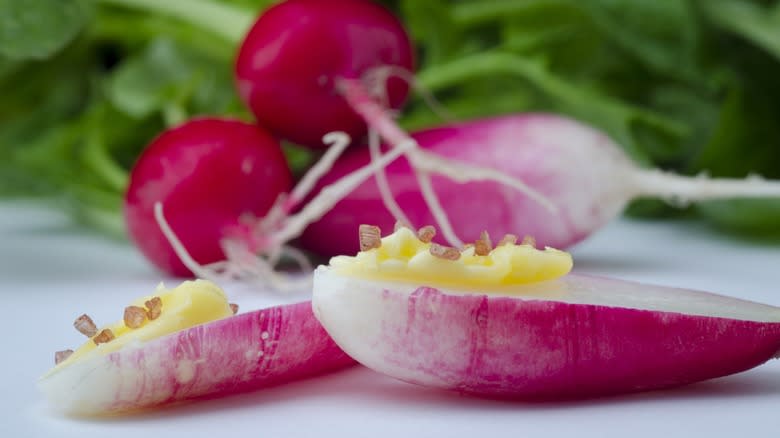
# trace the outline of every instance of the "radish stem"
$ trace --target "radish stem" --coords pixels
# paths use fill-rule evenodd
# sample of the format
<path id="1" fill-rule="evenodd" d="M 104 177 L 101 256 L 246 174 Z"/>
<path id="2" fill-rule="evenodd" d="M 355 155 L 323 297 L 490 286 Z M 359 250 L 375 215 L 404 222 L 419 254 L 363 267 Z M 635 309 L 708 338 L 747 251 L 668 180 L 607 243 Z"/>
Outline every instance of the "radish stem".
<path id="1" fill-rule="evenodd" d="M 380 168 L 376 173 L 375 178 L 378 188 L 384 204 L 393 216 L 395 220 L 405 224 L 412 224 L 394 198 L 391 191 L 384 168 Z M 380 139 L 378 134 L 374 129 L 369 129 L 368 136 L 369 140 L 368 144 L 371 160 L 372 162 L 378 160 L 381 155 L 380 144 Z"/>
<path id="2" fill-rule="evenodd" d="M 128 174 L 110 155 L 104 146 L 98 130 L 93 127 L 87 133 L 83 158 L 86 164 L 113 190 L 119 192 L 124 191 L 128 183 Z"/>
<path id="3" fill-rule="evenodd" d="M 501 19 L 505 19 L 509 16 L 526 13 L 530 10 L 554 7 L 557 6 L 569 6 L 572 4 L 567 1 L 545 0 L 526 0 L 521 2 L 500 0 L 484 0 L 477 2 L 459 3 L 451 6 L 452 18 L 454 23 L 460 26 L 467 27 L 481 24 Z"/>
<path id="4" fill-rule="evenodd" d="M 238 44 L 244 36 L 254 21 L 254 14 L 249 11 L 222 3 L 206 0 L 97 0 L 102 3 L 158 13 L 184 21 L 209 31 L 234 44 Z"/>

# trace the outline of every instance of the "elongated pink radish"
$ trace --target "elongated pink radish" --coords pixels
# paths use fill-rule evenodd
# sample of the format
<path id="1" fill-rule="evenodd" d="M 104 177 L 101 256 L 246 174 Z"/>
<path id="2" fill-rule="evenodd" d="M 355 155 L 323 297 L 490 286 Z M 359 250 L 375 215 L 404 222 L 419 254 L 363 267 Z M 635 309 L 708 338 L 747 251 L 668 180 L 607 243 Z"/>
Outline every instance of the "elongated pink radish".
<path id="1" fill-rule="evenodd" d="M 225 259 L 224 250 L 220 242 L 227 238 L 240 239 L 251 246 L 252 217 L 263 217 L 280 194 L 289 191 L 292 184 L 292 177 L 278 142 L 262 128 L 236 120 L 213 118 L 201 118 L 192 120 L 162 133 L 147 147 L 133 167 L 125 197 L 124 213 L 129 234 L 146 258 L 163 271 L 180 276 L 191 275 L 190 270 L 182 263 L 157 224 L 153 210 L 155 203 L 164 203 L 168 222 L 197 263 L 206 264 Z"/>
<path id="2" fill-rule="evenodd" d="M 671 387 L 732 374 L 752 368 L 776 356 L 780 350 L 780 308 L 706 293 L 593 277 L 570 275 L 554 280 L 506 288 L 502 291 L 451 290 L 399 282 L 381 282 L 337 274 L 329 267 L 319 267 L 315 273 L 313 306 L 315 314 L 339 346 L 362 364 L 387 375 L 415 384 L 487 396 L 532 399 L 578 398 Z"/>
<path id="3" fill-rule="evenodd" d="M 330 131 L 344 131 L 353 138 L 362 138 L 366 132 L 366 123 L 350 106 L 339 91 L 341 80 L 363 80 L 369 72 L 391 67 L 410 72 L 414 69 L 413 49 L 408 36 L 399 20 L 378 3 L 365 0 L 286 0 L 269 8 L 260 16 L 244 39 L 237 58 L 235 72 L 239 93 L 261 123 L 278 135 L 297 143 L 314 147 L 322 147 L 322 137 Z M 382 96 L 388 108 L 399 108 L 408 94 L 408 84 L 396 78 L 392 78 L 382 85 Z"/>
<path id="4" fill-rule="evenodd" d="M 312 314 L 310 301 L 279 306 L 241 314 L 184 330 L 143 343 L 132 344 L 106 355 L 93 355 L 50 373 L 37 383 L 55 410 L 74 415 L 106 415 L 148 409 L 194 399 L 215 398 L 271 386 L 343 368 L 355 363 L 335 345 Z"/>
<path id="5" fill-rule="evenodd" d="M 603 133 L 570 119 L 550 114 L 520 114 L 471 121 L 417 132 L 412 136 L 424 150 L 455 161 L 491 168 L 523 181 L 557 207 L 553 212 L 524 193 L 491 181 L 476 181 L 465 184 L 439 177 L 434 178 L 433 186 L 456 233 L 465 240 L 473 240 L 485 229 L 492 235 L 499 236 L 509 232 L 534 236 L 539 245 L 564 248 L 582 240 L 611 220 L 634 198 L 647 196 L 660 197 L 676 203 L 715 198 L 754 196 L 780 196 L 780 183 L 756 179 L 731 180 L 684 177 L 651 169 L 640 169 Z M 358 250 L 354 233 L 360 223 L 373 223 L 384 229 L 392 228 L 395 219 L 386 207 L 378 185 L 373 181 L 366 181 L 343 199 L 317 222 L 309 225 L 301 240 L 303 246 L 323 255 L 350 254 Z M 436 222 L 436 218 L 418 189 L 417 175 L 402 157 L 384 170 L 392 194 L 412 225 L 417 227 Z M 370 161 L 369 150 L 355 149 L 348 152 L 321 180 L 315 191 L 353 172 Z"/>

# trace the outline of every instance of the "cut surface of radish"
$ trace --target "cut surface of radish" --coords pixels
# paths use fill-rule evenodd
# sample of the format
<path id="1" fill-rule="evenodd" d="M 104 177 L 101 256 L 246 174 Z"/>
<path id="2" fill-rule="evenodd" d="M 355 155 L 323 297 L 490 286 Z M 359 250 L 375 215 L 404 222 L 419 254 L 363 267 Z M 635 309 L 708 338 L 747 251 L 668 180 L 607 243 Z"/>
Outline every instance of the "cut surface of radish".
<path id="1" fill-rule="evenodd" d="M 780 348 L 780 308 L 704 292 L 572 274 L 556 268 L 557 277 L 540 280 L 505 271 L 498 262 L 503 251 L 513 251 L 524 256 L 512 265 L 512 270 L 547 270 L 561 266 L 561 257 L 548 257 L 548 251 L 528 252 L 525 245 L 505 244 L 474 258 L 470 247 L 446 258 L 439 256 L 440 264 L 426 264 L 427 272 L 390 279 L 395 270 L 409 271 L 426 252 L 440 254 L 435 244 L 410 242 L 409 232 L 399 230 L 352 257 L 337 257 L 315 271 L 312 306 L 316 317 L 338 345 L 355 360 L 372 369 L 407 382 L 487 396 L 530 399 L 580 398 L 670 387 L 723 376 L 750 369 L 778 355 Z M 482 276 L 461 277 L 461 284 L 443 286 L 441 279 L 477 264 L 482 268 Z M 361 246 L 368 244 L 361 233 Z"/>
<path id="2" fill-rule="evenodd" d="M 111 415 L 148 409 L 195 399 L 214 398 L 255 390 L 342 368 L 354 363 L 330 338 L 313 315 L 309 301 L 272 307 L 228 317 L 181 330 L 152 339 L 145 339 L 132 333 L 119 333 L 112 341 L 89 348 L 77 356 L 84 346 L 43 376 L 38 382 L 38 387 L 45 395 L 54 410 L 70 415 L 93 416 Z M 112 348 L 112 342 L 121 343 L 121 348 Z M 165 316 L 166 308 L 163 302 L 161 321 Z M 150 320 L 139 332 L 156 322 Z M 126 342 L 120 342 L 127 336 L 134 337 Z"/>

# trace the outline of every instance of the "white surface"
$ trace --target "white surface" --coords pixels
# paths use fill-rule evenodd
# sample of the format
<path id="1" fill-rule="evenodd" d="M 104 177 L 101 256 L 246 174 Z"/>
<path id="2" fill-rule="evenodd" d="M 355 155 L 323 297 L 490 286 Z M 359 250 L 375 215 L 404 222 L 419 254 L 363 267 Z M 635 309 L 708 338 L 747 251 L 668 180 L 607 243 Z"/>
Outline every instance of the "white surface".
<path id="1" fill-rule="evenodd" d="M 152 290 L 161 279 L 128 244 L 104 240 L 74 228 L 59 214 L 21 204 L 0 204 L 0 292 L 5 316 L 0 321 L 3 351 L 0 367 L 0 437 L 143 437 L 258 436 L 267 437 L 328 436 L 414 437 L 534 436 L 555 437 L 689 437 L 778 436 L 780 432 L 780 360 L 741 374 L 672 390 L 577 402 L 535 404 L 490 401 L 408 385 L 360 368 L 245 395 L 161 410 L 153 413 L 105 420 L 85 420 L 62 417 L 49 412 L 34 382 L 52 363 L 54 351 L 78 345 L 83 339 L 71 326 L 73 318 L 87 311 L 98 323 L 118 319 L 127 301 Z M 673 222 L 640 222 L 619 220 L 574 250 L 576 270 L 660 284 L 696 288 L 780 306 L 780 245 L 770 246 L 730 239 L 696 224 Z M 249 302 L 280 302 L 280 297 L 250 296 L 253 292 L 234 286 L 227 289 L 246 311 Z"/>

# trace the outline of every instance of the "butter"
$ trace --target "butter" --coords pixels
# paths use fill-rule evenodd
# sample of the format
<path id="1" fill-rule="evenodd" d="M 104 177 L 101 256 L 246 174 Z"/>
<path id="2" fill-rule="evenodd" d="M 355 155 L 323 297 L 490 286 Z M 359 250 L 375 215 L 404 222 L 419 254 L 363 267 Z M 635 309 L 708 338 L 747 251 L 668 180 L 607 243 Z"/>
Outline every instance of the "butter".
<path id="1" fill-rule="evenodd" d="M 551 248 L 540 250 L 529 244 L 519 244 L 507 243 L 494 248 L 486 255 L 476 255 L 473 247 L 464 249 L 457 260 L 449 260 L 430 254 L 431 243 L 422 242 L 410 228 L 402 227 L 392 234 L 381 239 L 381 245 L 377 248 L 359 252 L 356 256 L 338 256 L 330 259 L 330 266 L 338 274 L 383 281 L 402 281 L 421 285 L 450 287 L 462 289 L 491 288 L 532 283 L 555 279 L 569 273 L 574 263 L 569 253 Z"/>
<path id="2" fill-rule="evenodd" d="M 131 343 L 153 339 L 201 324 L 234 315 L 224 292 L 214 283 L 205 280 L 185 281 L 177 287 L 169 290 L 160 285 L 155 294 L 137 299 L 131 305 L 144 308 L 146 301 L 158 296 L 162 302 L 162 308 L 159 316 L 154 320 L 147 319 L 137 328 L 128 328 L 123 320 L 98 328 L 98 333 L 105 329 L 110 329 L 115 338 L 108 342 L 96 345 L 92 337 L 77 349 L 66 359 L 54 367 L 51 372 L 80 360 L 92 354 L 106 354 L 119 350 Z"/>

